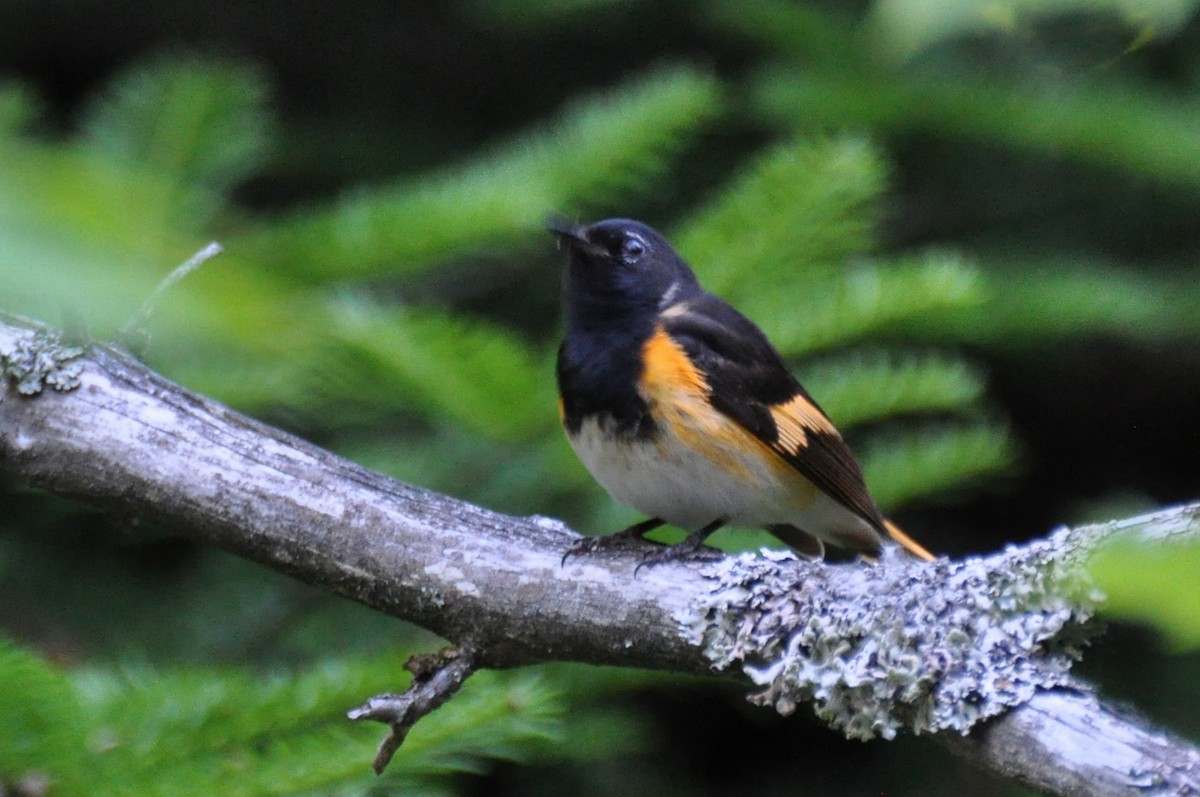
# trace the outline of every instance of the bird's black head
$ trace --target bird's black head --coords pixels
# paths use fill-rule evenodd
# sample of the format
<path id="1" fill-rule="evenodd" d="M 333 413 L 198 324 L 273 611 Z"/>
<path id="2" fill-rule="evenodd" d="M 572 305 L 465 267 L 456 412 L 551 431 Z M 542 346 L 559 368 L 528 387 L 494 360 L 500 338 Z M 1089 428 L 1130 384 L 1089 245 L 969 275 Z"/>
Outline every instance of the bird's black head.
<path id="1" fill-rule="evenodd" d="M 550 219 L 546 225 L 569 252 L 570 258 L 564 289 L 569 324 L 590 322 L 617 323 L 635 317 L 652 317 L 667 306 L 699 290 L 694 273 L 661 234 L 641 222 L 624 219 L 609 219 L 589 225 L 575 225 L 563 219 Z"/>

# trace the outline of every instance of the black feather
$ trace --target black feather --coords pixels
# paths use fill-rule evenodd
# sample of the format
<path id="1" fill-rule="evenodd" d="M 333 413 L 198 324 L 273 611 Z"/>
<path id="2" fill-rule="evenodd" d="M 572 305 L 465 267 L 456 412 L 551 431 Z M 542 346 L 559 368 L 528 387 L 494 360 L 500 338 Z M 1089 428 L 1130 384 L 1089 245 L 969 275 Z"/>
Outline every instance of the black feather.
<path id="1" fill-rule="evenodd" d="M 599 416 L 618 435 L 642 439 L 652 438 L 657 430 L 645 402 L 637 392 L 637 385 L 642 373 L 642 365 L 639 354 L 645 335 L 637 331 L 617 328 L 606 334 L 575 334 L 567 336 L 559 348 L 557 363 L 557 376 L 563 412 L 563 423 L 569 434 L 576 434 L 587 416 Z"/>
<path id="2" fill-rule="evenodd" d="M 790 372 L 779 353 L 755 324 L 718 297 L 705 293 L 688 300 L 683 309 L 667 313 L 664 328 L 679 343 L 704 374 L 710 387 L 710 401 L 715 408 L 740 424 L 821 489 L 883 533 L 882 516 L 869 495 L 860 466 L 845 441 L 835 432 L 806 427 L 806 445 L 795 451 L 783 444 L 772 411 L 800 397 L 825 419 L 826 415 Z"/>

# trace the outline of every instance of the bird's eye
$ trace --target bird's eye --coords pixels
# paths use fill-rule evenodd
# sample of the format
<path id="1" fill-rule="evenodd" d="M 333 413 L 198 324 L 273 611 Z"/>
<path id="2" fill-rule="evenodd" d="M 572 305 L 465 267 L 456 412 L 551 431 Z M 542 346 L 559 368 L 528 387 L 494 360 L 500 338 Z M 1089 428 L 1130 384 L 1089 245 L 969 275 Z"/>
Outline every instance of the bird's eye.
<path id="1" fill-rule="evenodd" d="M 646 247 L 643 241 L 637 238 L 630 237 L 624 240 L 622 247 L 622 253 L 627 260 L 634 260 L 641 256 L 645 251 Z"/>

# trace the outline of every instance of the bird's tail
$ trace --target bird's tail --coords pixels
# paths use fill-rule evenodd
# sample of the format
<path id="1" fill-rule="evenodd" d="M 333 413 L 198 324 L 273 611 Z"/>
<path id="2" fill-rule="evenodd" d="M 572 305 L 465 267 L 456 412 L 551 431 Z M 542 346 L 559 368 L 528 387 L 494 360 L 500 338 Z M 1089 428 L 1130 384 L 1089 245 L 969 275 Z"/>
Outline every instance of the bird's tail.
<path id="1" fill-rule="evenodd" d="M 885 518 L 883 521 L 884 528 L 889 537 L 899 544 L 909 552 L 921 560 L 931 561 L 937 558 L 932 553 L 910 537 L 891 521 Z"/>

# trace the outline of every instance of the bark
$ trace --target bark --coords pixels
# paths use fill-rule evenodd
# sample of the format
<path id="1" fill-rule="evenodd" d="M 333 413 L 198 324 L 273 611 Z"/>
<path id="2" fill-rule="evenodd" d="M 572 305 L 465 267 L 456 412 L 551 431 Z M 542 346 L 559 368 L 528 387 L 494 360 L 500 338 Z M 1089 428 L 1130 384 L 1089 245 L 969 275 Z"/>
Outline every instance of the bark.
<path id="1" fill-rule="evenodd" d="M 636 572 L 639 550 L 562 558 L 579 537 L 555 519 L 508 517 L 377 474 L 175 385 L 118 351 L 98 345 L 72 349 L 42 327 L 0 317 L 0 468 L 21 481 L 118 510 L 156 518 L 181 535 L 221 547 L 429 629 L 471 652 L 470 667 L 503 667 L 558 660 L 724 674 L 762 687 L 753 699 L 786 712 L 805 702 L 850 737 L 888 736 L 905 729 L 928 734 L 985 768 L 1052 794 L 1200 793 L 1200 760 L 1195 749 L 1102 704 L 1066 672 L 1087 629 L 1092 606 L 1078 563 L 1099 541 L 1121 531 L 1193 538 L 1200 529 L 1200 505 L 1119 523 L 1062 531 L 1045 540 L 987 558 L 919 563 L 893 556 L 877 565 L 807 563 L 785 555 L 732 557 L 706 564 L 665 563 Z M 421 699 L 432 706 L 449 695 L 429 694 Z"/>

